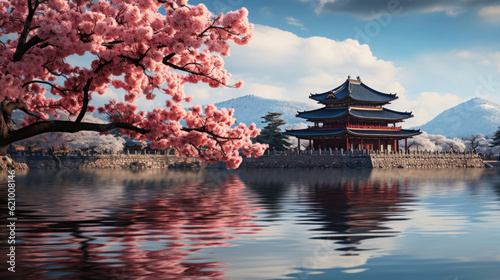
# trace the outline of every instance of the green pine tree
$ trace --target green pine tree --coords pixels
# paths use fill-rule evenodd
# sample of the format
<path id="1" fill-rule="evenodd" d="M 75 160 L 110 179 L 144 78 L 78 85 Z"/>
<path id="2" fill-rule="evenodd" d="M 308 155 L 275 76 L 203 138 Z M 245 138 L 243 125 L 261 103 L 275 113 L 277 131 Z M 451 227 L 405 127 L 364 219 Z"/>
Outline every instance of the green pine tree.
<path id="1" fill-rule="evenodd" d="M 280 126 L 281 126 L 287 123 L 282 119 L 280 117 L 283 113 L 273 112 L 269 112 L 264 116 L 260 118 L 264 119 L 261 123 L 268 123 L 261 132 L 260 135 L 255 138 L 255 141 L 261 143 L 269 145 L 269 149 L 274 150 L 284 150 L 288 149 L 291 145 L 289 141 L 289 137 L 281 131 Z"/>
<path id="2" fill-rule="evenodd" d="M 493 141 L 491 144 L 492 147 L 496 146 L 500 146 L 500 127 L 496 132 L 493 138 L 492 137 Z"/>

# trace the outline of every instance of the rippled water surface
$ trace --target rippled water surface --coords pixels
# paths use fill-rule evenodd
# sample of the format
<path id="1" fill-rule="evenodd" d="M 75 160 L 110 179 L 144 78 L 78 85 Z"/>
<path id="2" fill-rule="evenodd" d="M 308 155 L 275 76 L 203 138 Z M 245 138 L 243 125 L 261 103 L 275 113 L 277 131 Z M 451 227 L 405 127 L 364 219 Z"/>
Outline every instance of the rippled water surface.
<path id="1" fill-rule="evenodd" d="M 7 228 L 0 229 L 2 269 L 0 279 L 293 279 L 425 279 L 458 280 L 500 279 L 500 173 L 495 170 L 272 170 L 246 171 L 169 171 L 165 170 L 131 171 L 98 170 L 94 171 L 62 171 L 56 174 L 34 171 L 17 175 L 16 273 L 6 272 Z M 0 220 L 7 221 L 6 202 L 0 210 Z M 2 197 L 6 198 L 6 190 L 2 186 Z"/>

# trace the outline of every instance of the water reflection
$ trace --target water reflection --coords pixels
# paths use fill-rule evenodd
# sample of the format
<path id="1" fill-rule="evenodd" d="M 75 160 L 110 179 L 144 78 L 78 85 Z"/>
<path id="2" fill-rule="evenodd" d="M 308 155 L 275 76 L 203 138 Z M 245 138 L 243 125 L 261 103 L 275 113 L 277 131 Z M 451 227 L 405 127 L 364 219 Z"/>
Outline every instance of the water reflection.
<path id="1" fill-rule="evenodd" d="M 159 182 L 135 180 L 120 177 L 121 187 L 109 187 L 114 178 L 98 188 L 80 189 L 77 185 L 69 186 L 64 178 L 55 190 L 48 185 L 48 193 L 33 196 L 31 183 L 22 194 L 23 205 L 18 206 L 20 223 L 18 240 L 23 240 L 17 247 L 18 267 L 22 268 L 15 276 L 27 279 L 57 278 L 64 279 L 108 279 L 112 277 L 119 279 L 196 279 L 218 279 L 224 275 L 224 264 L 211 258 L 192 258 L 191 254 L 204 248 L 230 246 L 228 241 L 241 234 L 252 234 L 261 229 L 252 221 L 258 208 L 248 199 L 244 184 L 235 176 L 230 176 L 216 188 L 205 185 L 201 182 L 179 184 L 158 190 Z M 76 172 L 75 182 L 94 183 L 99 180 L 99 173 L 91 179 Z M 129 196 L 124 205 L 120 201 L 123 195 Z M 45 178 L 43 183 L 57 183 L 57 181 Z M 191 174 L 194 181 L 200 178 Z M 62 196 L 53 196 L 58 191 Z M 26 180 L 33 180 L 34 175 Z"/>
<path id="2" fill-rule="evenodd" d="M 17 213 L 19 218 L 16 279 L 300 279 L 400 279 L 411 273 L 415 279 L 445 279 L 453 273 L 442 274 L 441 269 L 471 276 L 458 279 L 489 279 L 485 277 L 475 277 L 478 269 L 483 269 L 482 275 L 500 275 L 500 244 L 496 235 L 500 227 L 500 177 L 497 171 L 473 170 L 304 170 L 184 171 L 148 170 L 144 171 L 97 170 L 93 171 L 63 171 L 53 176 L 30 171 L 27 176 L 19 176 Z M 5 220 L 6 209 L 0 209 L 0 219 Z M 1 270 L 0 280 L 12 275 Z M 1 249 L 6 250 L 6 244 L 2 242 Z"/>
<path id="3" fill-rule="evenodd" d="M 311 183 L 300 187 L 298 203 L 310 205 L 308 213 L 301 219 L 300 223 L 316 225 L 312 230 L 319 232 L 312 235 L 312 238 L 335 240 L 341 246 L 335 250 L 345 251 L 347 255 L 357 251 L 371 250 L 360 245 L 363 240 L 375 238 L 392 237 L 400 233 L 386 225 L 389 221 L 406 220 L 403 216 L 403 212 L 409 211 L 401 204 L 411 202 L 410 195 L 404 193 L 404 184 L 402 192 L 400 182 L 389 183 L 373 181 L 357 181 L 353 182 L 333 183 Z"/>

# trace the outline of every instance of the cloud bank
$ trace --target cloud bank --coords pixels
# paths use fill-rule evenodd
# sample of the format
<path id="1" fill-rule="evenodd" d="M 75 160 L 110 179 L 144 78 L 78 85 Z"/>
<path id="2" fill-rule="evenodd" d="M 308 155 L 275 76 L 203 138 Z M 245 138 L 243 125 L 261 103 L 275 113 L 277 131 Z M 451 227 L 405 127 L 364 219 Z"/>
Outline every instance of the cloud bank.
<path id="1" fill-rule="evenodd" d="M 373 0 L 369 1 L 363 0 L 298 0 L 302 2 L 311 2 L 314 6 L 317 12 L 326 12 L 350 14 L 365 19 L 373 19 L 375 14 L 381 11 L 386 11 L 392 7 L 401 7 L 401 14 L 416 13 L 420 13 L 443 12 L 452 16 L 456 15 L 470 9 L 481 9 L 498 5 L 498 0 L 464 0 L 460 1 L 452 0 L 420 0 L 416 1 L 412 0 Z"/>
<path id="2" fill-rule="evenodd" d="M 308 98 L 310 93 L 318 93 L 330 90 L 344 82 L 349 74 L 353 78 L 359 75 L 363 82 L 377 90 L 389 93 L 397 93 L 400 98 L 389 106 L 398 110 L 414 112 L 415 117 L 406 123 L 405 127 L 423 124 L 431 119 L 442 111 L 460 103 L 461 99 L 451 93 L 443 94 L 436 92 L 429 92 L 406 94 L 405 89 L 400 82 L 403 78 L 404 69 L 397 68 L 393 62 L 383 60 L 376 57 L 368 46 L 351 39 L 337 41 L 322 37 L 301 38 L 292 33 L 266 26 L 256 25 L 252 42 L 244 47 L 234 47 L 230 57 L 226 58 L 227 69 L 234 74 L 234 79 L 241 79 L 245 80 L 245 86 L 240 90 L 228 89 L 201 89 L 196 85 L 187 85 L 186 90 L 187 94 L 195 95 L 195 102 L 200 103 L 217 102 L 245 95 L 252 94 L 266 98 L 309 102 L 316 104 Z"/>

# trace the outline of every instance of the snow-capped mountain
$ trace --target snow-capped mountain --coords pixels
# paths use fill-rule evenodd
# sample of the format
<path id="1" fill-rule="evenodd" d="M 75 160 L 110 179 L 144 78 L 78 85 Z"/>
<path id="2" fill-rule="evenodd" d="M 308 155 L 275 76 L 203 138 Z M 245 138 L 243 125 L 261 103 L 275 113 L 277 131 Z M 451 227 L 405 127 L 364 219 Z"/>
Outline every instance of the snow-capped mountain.
<path id="1" fill-rule="evenodd" d="M 484 99 L 478 98 L 474 98 L 449 109 L 444 111 L 429 122 L 419 127 L 416 127 L 430 134 L 439 134 L 451 138 L 458 137 L 456 138 L 466 137 L 472 135 L 482 134 L 488 136 L 492 136 L 498 129 L 500 125 L 500 105 L 494 103 Z"/>
<path id="2" fill-rule="evenodd" d="M 284 114 L 280 117 L 285 120 L 287 128 L 294 124 L 305 123 L 305 120 L 296 117 L 297 111 L 300 111 L 316 109 L 314 106 L 304 102 L 287 101 L 281 100 L 268 99 L 252 95 L 248 95 L 228 100 L 214 104 L 219 108 L 234 108 L 235 110 L 234 116 L 237 120 L 237 124 L 241 122 L 249 125 L 254 122 L 258 128 L 262 128 L 266 125 L 261 122 L 264 119 L 260 118 L 270 112 L 279 112 Z"/>

